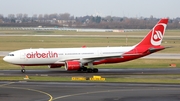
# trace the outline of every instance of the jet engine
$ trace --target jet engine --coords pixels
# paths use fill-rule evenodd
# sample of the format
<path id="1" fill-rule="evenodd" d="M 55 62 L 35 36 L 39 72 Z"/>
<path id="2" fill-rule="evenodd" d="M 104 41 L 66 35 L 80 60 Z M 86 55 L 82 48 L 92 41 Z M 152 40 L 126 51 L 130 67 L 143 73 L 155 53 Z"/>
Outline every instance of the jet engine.
<path id="1" fill-rule="evenodd" d="M 80 69 L 81 65 L 82 64 L 78 61 L 66 61 L 65 66 L 65 68 L 67 71 L 76 70 Z"/>

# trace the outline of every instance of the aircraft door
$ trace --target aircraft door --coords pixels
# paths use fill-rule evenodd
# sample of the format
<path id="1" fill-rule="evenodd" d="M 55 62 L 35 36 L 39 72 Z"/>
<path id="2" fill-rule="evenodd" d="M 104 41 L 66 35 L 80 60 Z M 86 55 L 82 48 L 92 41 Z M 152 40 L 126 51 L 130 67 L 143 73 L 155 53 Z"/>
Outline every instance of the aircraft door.
<path id="1" fill-rule="evenodd" d="M 100 56 L 102 56 L 102 51 L 100 49 L 98 52 L 99 57 Z"/>
<path id="2" fill-rule="evenodd" d="M 25 59 L 25 53 L 20 53 L 20 59 Z"/>

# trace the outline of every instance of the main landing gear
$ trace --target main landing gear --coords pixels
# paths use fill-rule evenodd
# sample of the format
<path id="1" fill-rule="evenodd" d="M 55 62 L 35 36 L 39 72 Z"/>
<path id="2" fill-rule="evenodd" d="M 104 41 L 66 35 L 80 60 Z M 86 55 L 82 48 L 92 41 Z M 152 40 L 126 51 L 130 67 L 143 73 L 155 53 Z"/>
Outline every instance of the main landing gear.
<path id="1" fill-rule="evenodd" d="M 88 74 L 89 73 L 93 73 L 91 72 L 96 73 L 98 72 L 98 69 L 97 68 L 93 68 L 93 63 L 88 63 L 88 66 L 91 67 L 87 69 Z"/>
<path id="2" fill-rule="evenodd" d="M 85 67 L 86 66 L 81 67 L 78 71 L 83 71 L 89 73 L 98 73 L 98 69 L 97 68 L 93 68 L 93 64 L 92 63 L 88 63 L 89 68 Z"/>
<path id="3" fill-rule="evenodd" d="M 97 73 L 98 71 L 98 69 L 96 68 L 91 68 L 83 67 L 78 70 L 79 71 L 83 71 L 89 73 Z"/>
<path id="4" fill-rule="evenodd" d="M 91 72 L 96 73 L 98 72 L 98 69 L 97 68 L 93 68 L 92 70 L 92 68 L 88 68 L 87 71 L 89 73 L 93 73 Z"/>

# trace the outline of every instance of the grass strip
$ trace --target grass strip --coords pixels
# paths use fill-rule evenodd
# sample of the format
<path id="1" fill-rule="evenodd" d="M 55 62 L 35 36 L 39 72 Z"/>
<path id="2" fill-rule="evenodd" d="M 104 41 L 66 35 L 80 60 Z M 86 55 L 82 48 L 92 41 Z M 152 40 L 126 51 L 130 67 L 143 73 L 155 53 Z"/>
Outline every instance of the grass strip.
<path id="1" fill-rule="evenodd" d="M 172 75 L 166 76 L 168 75 L 159 75 L 165 77 L 163 78 L 143 78 L 143 76 L 142 74 L 142 78 L 136 78 L 136 76 L 128 78 L 124 77 L 115 78 L 111 77 L 109 78 L 107 77 L 105 81 L 88 81 L 90 80 L 83 81 L 77 81 L 79 82 L 115 82 L 130 83 L 165 83 L 180 84 L 180 75 Z M 69 82 L 78 82 L 76 81 L 72 81 L 71 78 L 72 77 L 62 77 L 46 76 L 31 76 L 30 75 L 29 80 L 24 80 L 25 76 L 24 77 L 22 76 L 12 76 L 14 77 L 8 76 L 1 76 L 0 79 L 0 81 L 39 81 L 54 82 L 59 82 L 63 81 L 64 83 L 64 81 Z M 168 77 L 170 76 L 171 76 L 172 77 Z"/>

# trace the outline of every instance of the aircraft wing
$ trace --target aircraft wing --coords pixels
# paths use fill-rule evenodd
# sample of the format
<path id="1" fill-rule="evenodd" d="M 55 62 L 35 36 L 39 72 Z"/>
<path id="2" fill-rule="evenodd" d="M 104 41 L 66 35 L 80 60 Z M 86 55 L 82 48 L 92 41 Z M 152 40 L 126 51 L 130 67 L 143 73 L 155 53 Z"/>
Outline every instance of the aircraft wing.
<path id="1" fill-rule="evenodd" d="M 121 55 L 115 55 L 111 56 L 103 56 L 91 57 L 77 58 L 72 58 L 64 59 L 60 59 L 54 64 L 59 63 L 65 62 L 64 63 L 67 61 L 79 61 L 84 64 L 87 63 L 96 61 L 105 59 L 110 58 L 123 58 L 123 56 Z"/>

